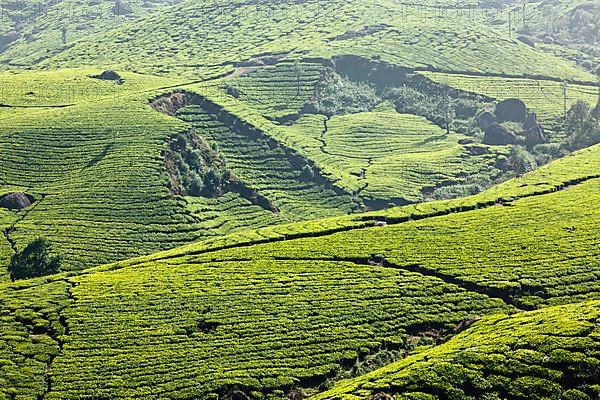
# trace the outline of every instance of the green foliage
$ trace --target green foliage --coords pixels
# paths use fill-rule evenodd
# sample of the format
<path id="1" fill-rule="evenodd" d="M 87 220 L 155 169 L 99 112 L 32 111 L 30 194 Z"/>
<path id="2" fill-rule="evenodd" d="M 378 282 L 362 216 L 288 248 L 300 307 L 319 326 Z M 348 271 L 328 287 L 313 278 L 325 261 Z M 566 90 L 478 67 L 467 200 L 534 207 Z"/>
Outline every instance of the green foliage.
<path id="1" fill-rule="evenodd" d="M 172 141 L 169 151 L 166 155 L 167 170 L 170 174 L 169 184 L 172 191 L 177 194 L 184 195 L 214 197 L 221 195 L 227 188 L 231 174 L 228 169 L 223 155 L 215 150 L 193 130 L 178 133 Z M 173 171 L 168 165 L 173 162 L 178 171 Z"/>
<path id="2" fill-rule="evenodd" d="M 423 116 L 437 125 L 445 129 L 449 135 L 450 130 L 470 135 L 478 133 L 479 129 L 473 117 L 486 107 L 485 101 L 467 97 L 459 97 L 456 91 L 445 85 L 431 83 L 427 85 L 422 82 L 420 84 L 411 86 L 406 85 L 393 88 L 386 88 L 382 95 L 385 99 L 394 100 L 397 112 L 414 114 Z"/>
<path id="3" fill-rule="evenodd" d="M 375 89 L 367 83 L 354 81 L 346 77 L 342 77 L 330 69 L 324 71 L 322 78 L 317 87 L 315 96 L 312 101 L 312 105 L 316 113 L 323 114 L 328 116 L 348 114 L 370 111 L 382 100 L 377 95 Z"/>
<path id="4" fill-rule="evenodd" d="M 517 176 L 522 175 L 535 169 L 538 165 L 535 157 L 530 153 L 524 147 L 520 146 L 512 146 L 508 155 L 507 166 L 507 170 L 512 173 L 516 174 Z"/>
<path id="5" fill-rule="evenodd" d="M 591 107 L 587 102 L 579 101 L 569 109 L 565 123 L 566 129 L 569 135 L 565 140 L 566 147 L 571 150 L 575 150 L 590 146 L 595 144 L 600 143 L 600 121 L 595 117 Z"/>
<path id="6" fill-rule="evenodd" d="M 59 272 L 61 261 L 60 256 L 54 254 L 51 244 L 47 239 L 41 238 L 37 238 L 26 246 L 22 251 L 13 255 L 8 269 L 12 280 L 16 280 L 44 276 Z"/>
<path id="7" fill-rule="evenodd" d="M 596 397 L 590 385 L 597 381 L 599 358 L 598 324 L 600 303 L 596 301 L 549 308 L 535 312 L 519 313 L 509 316 L 501 315 L 488 317 L 477 323 L 466 332 L 437 347 L 412 356 L 360 377 L 339 384 L 331 390 L 313 397 L 317 400 L 347 398 L 364 398 L 375 393 L 379 387 L 389 387 L 394 398 L 405 400 L 419 398 L 421 393 L 435 393 L 429 398 L 434 400 L 447 398 L 496 400 L 501 399 L 575 399 L 590 400 Z M 553 359 L 552 353 L 566 354 L 567 359 Z M 569 371 L 568 378 L 564 372 Z"/>

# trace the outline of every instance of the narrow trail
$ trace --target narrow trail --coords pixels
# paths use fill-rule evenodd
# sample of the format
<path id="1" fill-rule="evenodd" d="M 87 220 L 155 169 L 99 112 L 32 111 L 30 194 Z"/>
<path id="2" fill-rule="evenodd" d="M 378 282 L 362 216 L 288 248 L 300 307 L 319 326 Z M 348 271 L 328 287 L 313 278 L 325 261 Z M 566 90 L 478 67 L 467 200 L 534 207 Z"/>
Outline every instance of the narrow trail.
<path id="1" fill-rule="evenodd" d="M 360 188 L 354 193 L 355 196 L 361 198 L 362 192 L 368 188 L 369 186 L 366 176 L 370 167 L 372 167 L 374 161 L 373 158 L 368 158 L 367 161 L 367 166 L 361 169 L 361 174 L 359 178 L 359 181 L 365 181 L 364 185 Z"/>
<path id="2" fill-rule="evenodd" d="M 9 236 L 16 231 L 16 225 L 23 221 L 28 215 L 32 211 L 46 198 L 46 194 L 40 194 L 42 198 L 38 200 L 32 205 L 23 211 L 22 215 L 15 221 L 9 226 L 3 230 L 4 237 L 10 245 L 14 253 L 18 253 L 17 242 Z"/>
<path id="3" fill-rule="evenodd" d="M 47 394 L 51 392 L 52 388 L 52 381 L 49 372 L 55 360 L 62 352 L 65 341 L 55 332 L 48 331 L 46 334 L 58 344 L 59 350 L 55 355 L 51 355 L 47 363 L 46 372 L 44 377 L 46 384 L 46 392 L 39 398 L 42 400 L 46 398 Z M 70 332 L 66 317 L 63 315 L 63 311 L 73 303 L 76 302 L 72 292 L 75 284 L 67 278 L 62 280 L 67 284 L 66 291 L 67 301 L 65 305 L 57 310 L 58 320 L 64 331 L 63 336 L 69 336 Z"/>

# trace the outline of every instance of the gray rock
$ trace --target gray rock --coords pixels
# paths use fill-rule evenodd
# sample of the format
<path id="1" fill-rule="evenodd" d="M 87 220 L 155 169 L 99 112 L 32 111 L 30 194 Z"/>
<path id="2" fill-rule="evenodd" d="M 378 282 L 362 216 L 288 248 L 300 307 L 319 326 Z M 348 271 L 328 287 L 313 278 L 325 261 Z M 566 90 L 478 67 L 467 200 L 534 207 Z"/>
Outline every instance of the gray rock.
<path id="1" fill-rule="evenodd" d="M 499 123 L 507 121 L 519 122 L 524 123 L 527 117 L 527 108 L 524 102 L 518 99 L 513 98 L 502 101 L 496 105 L 495 112 L 496 117 Z"/>
<path id="2" fill-rule="evenodd" d="M 22 192 L 14 192 L 5 195 L 0 198 L 0 207 L 14 210 L 18 210 L 26 208 L 32 205 L 32 198 L 26 194 Z"/>
<path id="3" fill-rule="evenodd" d="M 490 145 L 502 145 L 515 144 L 517 141 L 517 136 L 512 132 L 503 126 L 497 123 L 493 123 L 486 128 L 482 143 Z"/>
<path id="4" fill-rule="evenodd" d="M 484 112 L 478 116 L 477 117 L 477 122 L 480 127 L 484 130 L 490 125 L 496 121 L 497 123 L 495 115 L 490 112 L 485 111 L 487 112 Z"/>

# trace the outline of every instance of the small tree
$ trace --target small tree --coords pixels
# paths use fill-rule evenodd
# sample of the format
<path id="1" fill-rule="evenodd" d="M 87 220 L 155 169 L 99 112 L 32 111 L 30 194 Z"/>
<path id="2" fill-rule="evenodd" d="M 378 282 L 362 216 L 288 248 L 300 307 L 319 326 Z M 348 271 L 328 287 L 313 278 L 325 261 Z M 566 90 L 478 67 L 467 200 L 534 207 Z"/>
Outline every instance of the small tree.
<path id="1" fill-rule="evenodd" d="M 12 280 L 25 279 L 53 274 L 59 272 L 61 261 L 60 257 L 52 253 L 52 247 L 49 241 L 43 238 L 37 238 L 26 246 L 24 250 L 13 255 L 9 267 L 9 273 Z"/>
<path id="2" fill-rule="evenodd" d="M 437 110 L 442 116 L 444 120 L 444 123 L 447 134 L 450 134 L 450 127 L 456 115 L 453 103 L 451 98 L 449 94 L 449 88 L 446 87 L 443 92 L 440 100 L 437 106 Z"/>
<path id="3" fill-rule="evenodd" d="M 513 146 L 510 151 L 508 156 L 507 165 L 508 169 L 514 173 L 519 176 L 533 170 L 537 167 L 537 163 L 535 157 L 531 154 L 524 148 L 521 146 Z"/>
<path id="4" fill-rule="evenodd" d="M 293 70 L 296 77 L 297 91 L 296 96 L 300 96 L 301 82 L 301 77 L 303 73 L 304 72 L 301 64 L 300 59 L 296 59 L 293 66 Z"/>
<path id="5" fill-rule="evenodd" d="M 593 111 L 593 116 L 598 120 L 600 120 L 600 66 L 599 66 L 596 71 L 597 77 L 598 90 L 597 97 L 597 103 L 594 110 Z"/>
<path id="6" fill-rule="evenodd" d="M 569 135 L 565 140 L 566 147 L 571 150 L 575 150 L 590 146 L 595 144 L 600 143 L 600 121 L 594 117 L 595 112 L 588 103 L 581 101 L 577 101 L 568 112 L 565 123 L 567 131 Z"/>

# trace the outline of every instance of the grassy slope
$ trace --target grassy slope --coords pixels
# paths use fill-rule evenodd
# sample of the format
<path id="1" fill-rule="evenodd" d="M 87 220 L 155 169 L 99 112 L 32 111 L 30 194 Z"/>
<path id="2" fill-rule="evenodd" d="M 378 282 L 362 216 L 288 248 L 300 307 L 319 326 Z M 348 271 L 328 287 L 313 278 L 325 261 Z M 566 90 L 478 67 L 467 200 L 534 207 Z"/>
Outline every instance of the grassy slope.
<path id="1" fill-rule="evenodd" d="M 67 0 L 36 0 L 14 1 L 10 0 L 3 3 L 0 30 L 0 35 L 12 33 L 16 35 L 15 40 L 11 41 L 0 55 L 0 64 L 5 64 L 10 67 L 14 67 L 34 64 L 50 57 L 64 50 L 77 41 L 145 17 L 177 1 L 167 0 L 159 0 L 151 2 L 136 0 L 121 2 L 124 6 L 116 8 L 116 1 L 104 0 L 92 2 L 83 2 Z M 63 39 L 63 28 L 65 35 Z"/>
<path id="2" fill-rule="evenodd" d="M 533 312 L 521 313 L 510 316 L 498 315 L 485 318 L 470 329 L 444 344 L 349 381 L 340 383 L 331 390 L 312 398 L 316 399 L 363 399 L 382 392 L 392 394 L 395 398 L 405 400 L 411 399 L 434 400 L 447 398 L 462 399 L 472 398 L 487 399 L 509 398 L 514 399 L 594 399 L 600 397 L 600 387 L 598 379 L 598 366 L 600 362 L 600 302 L 596 301 L 549 308 Z"/>
<path id="3" fill-rule="evenodd" d="M 564 95 L 562 83 L 558 82 L 532 79 L 470 76 L 466 75 L 454 75 L 439 73 L 422 73 L 433 81 L 444 83 L 456 88 L 469 92 L 482 94 L 499 101 L 509 98 L 521 98 L 531 110 L 537 113 L 540 121 L 545 126 L 550 126 L 558 118 L 564 116 Z M 567 110 L 578 100 L 586 101 L 590 104 L 595 104 L 598 94 L 598 87 L 572 84 L 567 86 Z"/>
<path id="4" fill-rule="evenodd" d="M 291 218 L 240 218 L 230 227 L 213 221 L 212 213 L 228 207 L 228 201 L 245 203 L 239 199 L 226 199 L 201 215 L 181 199 L 167 199 L 160 167 L 160 142 L 184 126 L 155 113 L 143 104 L 160 87 L 169 87 L 182 82 L 125 72 L 126 83 L 120 86 L 87 78 L 99 69 L 52 72 L 8 72 L 1 74 L 3 104 L 41 108 L 1 108 L 0 117 L 8 128 L 3 129 L 1 149 L 17 149 L 0 162 L 1 177 L 14 187 L 21 186 L 44 199 L 18 223 L 12 237 L 20 248 L 34 235 L 45 235 L 58 242 L 67 259 L 67 268 L 80 268 L 159 250 L 199 238 L 226 233 L 245 227 L 259 227 Z M 286 3 L 261 7 L 188 2 L 139 21 L 128 23 L 88 41 L 84 38 L 50 61 L 52 65 L 111 64 L 138 64 L 140 60 L 158 73 L 167 65 L 178 73 L 187 70 L 193 78 L 231 69 L 228 65 L 264 53 L 297 51 L 310 48 L 317 55 L 353 53 L 375 55 L 402 66 L 477 71 L 482 68 L 498 73 L 521 74 L 532 73 L 586 80 L 590 77 L 565 63 L 506 39 L 498 41 L 476 21 L 467 28 L 455 28 L 458 16 L 446 19 L 449 29 L 439 33 L 439 21 L 430 13 L 385 3 L 364 6 L 361 14 L 354 3 L 331 2 L 326 10 L 315 1 L 301 5 Z M 401 155 L 379 157 L 368 152 L 350 164 L 341 157 L 325 157 L 315 149 L 317 117 L 305 126 L 281 127 L 262 117 L 282 117 L 298 109 L 307 97 L 319 71 L 314 63 L 304 67 L 299 96 L 294 96 L 295 83 L 268 79 L 269 84 L 260 81 L 262 71 L 254 72 L 259 82 L 231 79 L 244 90 L 239 102 L 209 84 L 192 88 L 317 164 L 327 178 L 338 182 L 351 194 L 359 193 L 366 198 L 420 198 L 413 185 L 429 187 L 461 172 L 475 172 L 488 161 L 448 171 L 464 150 L 454 143 L 435 159 Z M 271 190 L 276 201 L 288 204 L 303 218 L 341 214 L 361 199 L 345 199 L 335 204 L 314 194 L 292 201 L 283 196 L 281 188 L 259 178 L 257 186 L 261 184 Z M 442 47 L 432 51 L 425 43 L 436 38 L 467 43 L 458 55 L 442 54 Z M 376 33 L 347 40 L 334 39 L 338 35 L 372 25 L 376 21 L 390 26 Z M 334 118 L 330 137 L 342 138 L 355 131 Z M 379 131 L 389 126 L 365 114 L 364 131 Z M 406 24 L 419 26 L 409 37 L 389 43 L 389 39 L 411 31 L 395 29 Z M 390 167 L 403 178 L 394 185 L 388 177 Z M 523 63 L 545 66 L 543 70 L 521 69 Z M 294 69 L 293 63 L 283 64 L 284 76 Z M 98 54 L 115 54 L 110 60 L 97 59 Z M 407 60 L 406 54 L 418 54 L 423 60 Z M 257 171 L 241 169 L 240 175 L 252 176 Z M 28 166 L 21 163 L 25 156 L 32 158 Z M 479 56 L 490 65 L 473 62 Z M 274 102 L 271 93 L 284 94 Z M 47 25 L 56 23 L 50 12 Z M 506 65 L 506 53 L 514 59 Z M 313 206 L 324 205 L 317 213 Z M 359 178 L 364 168 L 366 180 Z M 118 57 L 128 53 L 127 61 Z M 73 104 L 66 108 L 52 108 Z"/>
<path id="5" fill-rule="evenodd" d="M 392 219 L 454 207 L 454 214 L 392 225 L 382 228 L 355 229 L 319 238 L 310 237 L 248 247 L 240 240 L 230 249 L 205 252 L 211 245 L 204 243 L 89 271 L 78 276 L 50 278 L 50 286 L 42 279 L 18 285 L 32 285 L 32 293 L 57 293 L 56 307 L 71 299 L 70 305 L 60 311 L 64 325 L 69 327 L 68 335 L 40 329 L 41 339 L 63 343 L 61 351 L 53 361 L 49 379 L 53 388 L 46 398 L 73 399 L 88 395 L 116 398 L 158 395 L 164 398 L 200 397 L 223 391 L 236 384 L 250 390 L 268 391 L 289 387 L 295 382 L 307 387 L 337 373 L 340 359 L 350 359 L 381 346 L 407 348 L 412 336 L 433 327 L 448 328 L 467 317 L 514 309 L 508 302 L 522 307 L 572 301 L 598 298 L 598 248 L 588 244 L 597 242 L 593 204 L 598 202 L 598 179 L 591 179 L 567 190 L 552 193 L 550 186 L 591 176 L 597 171 L 597 146 L 473 198 L 397 208 L 382 212 Z M 562 390 L 560 377 L 552 373 L 542 374 L 542 368 L 552 368 L 552 362 L 534 360 L 535 367 L 519 370 L 519 381 L 539 392 Z M 531 313 L 509 319 L 503 315 L 481 322 L 474 332 L 485 332 L 494 320 L 509 328 L 544 314 Z M 417 357 L 414 368 L 440 374 L 440 387 L 447 388 L 444 364 L 421 363 Z M 464 335 L 444 346 L 426 351 L 433 356 L 459 351 Z M 536 194 L 513 202 L 511 207 L 490 206 L 490 199 Z M 22 360 L 15 343 L 5 339 L 7 363 Z M 41 372 L 27 370 L 15 385 L 32 385 Z M 532 275 L 544 295 L 522 296 Z M 371 265 L 367 261 L 378 252 L 395 264 Z M 569 307 L 546 312 L 564 320 L 570 318 Z M 487 378 L 482 391 L 504 384 L 502 378 Z M 457 207 L 486 201 L 489 208 L 469 211 Z M 552 329 L 570 336 L 572 324 L 561 327 L 552 322 Z M 488 360 L 487 349 L 473 354 L 477 362 Z M 461 364 L 454 364 L 458 372 L 450 377 L 464 383 Z M 0 286 L 3 295 L 12 296 L 14 283 Z M 580 360 L 580 354 L 557 351 L 555 355 Z M 488 229 L 503 236 L 490 246 Z M 441 262 L 460 256 L 462 268 Z M 590 379 L 575 375 L 575 384 L 581 386 Z M 477 263 L 477 274 L 469 275 L 471 260 Z M 12 311 L 3 324 L 15 325 Z M 268 229 L 294 232 L 294 226 Z M 336 218 L 341 223 L 358 216 Z M 506 353 L 508 360 L 521 354 Z M 31 331 L 36 324 L 23 322 Z M 532 346 L 540 340 L 530 335 Z M 441 242 L 436 235 L 444 235 L 446 242 Z M 539 381 L 540 375 L 553 382 Z"/>
<path id="6" fill-rule="evenodd" d="M 107 65 L 130 66 L 145 65 L 154 72 L 177 74 L 186 73 L 190 76 L 209 76 L 228 70 L 227 65 L 262 55 L 305 51 L 314 56 L 351 53 L 369 57 L 376 55 L 396 65 L 417 68 L 431 67 L 444 70 L 488 72 L 518 75 L 534 74 L 590 81 L 594 78 L 569 63 L 536 50 L 484 27 L 481 20 L 477 19 L 465 24 L 465 16 L 447 16 L 441 26 L 434 10 L 422 12 L 421 8 L 402 8 L 393 2 L 344 2 L 335 0 L 324 4 L 319 1 L 271 3 L 260 6 L 240 1 L 232 2 L 190 1 L 153 15 L 137 23 L 132 23 L 97 36 L 92 40 L 83 40 L 42 64 L 55 66 L 82 65 Z M 350 31 L 357 31 L 375 25 L 387 26 L 384 30 L 347 40 L 336 40 L 338 36 Z"/>
<path id="7" fill-rule="evenodd" d="M 387 221 L 393 224 L 431 217 L 484 208 L 500 203 L 508 203 L 517 199 L 553 193 L 575 182 L 590 178 L 597 177 L 600 166 L 600 145 L 576 152 L 567 157 L 555 161 L 521 177 L 510 180 L 475 196 L 449 200 L 422 203 L 372 212 L 276 226 L 271 226 L 254 230 L 247 230 L 188 245 L 175 249 L 110 265 L 104 268 L 119 268 L 123 266 L 132 266 L 149 261 L 196 255 L 221 249 L 265 242 L 271 242 L 309 236 L 326 236 L 335 232 L 370 227 L 376 221 Z"/>
<path id="8" fill-rule="evenodd" d="M 169 197 L 160 154 L 167 137 L 186 127 L 180 123 L 157 113 L 144 103 L 150 94 L 135 95 L 136 90 L 152 91 L 152 87 L 161 87 L 173 84 L 172 80 L 159 80 L 125 73 L 126 84 L 118 86 L 111 82 L 101 82 L 87 77 L 89 71 L 66 71 L 52 76 L 52 80 L 41 74 L 46 85 L 57 90 L 43 91 L 44 95 L 27 102 L 22 95 L 37 85 L 29 73 L 17 75 L 25 83 L 6 96 L 13 104 L 48 105 L 79 103 L 69 107 L 33 109 L 30 113 L 6 116 L 0 148 L 5 155 L 0 162 L 0 170 L 7 185 L 29 192 L 39 200 L 34 207 L 21 212 L 11 237 L 21 249 L 33 236 L 42 235 L 52 240 L 66 260 L 65 269 L 79 268 L 172 246 L 188 238 L 174 233 L 190 229 L 184 225 L 194 221 L 185 211 L 185 203 Z"/>

